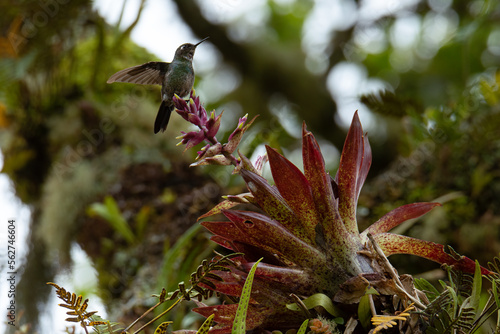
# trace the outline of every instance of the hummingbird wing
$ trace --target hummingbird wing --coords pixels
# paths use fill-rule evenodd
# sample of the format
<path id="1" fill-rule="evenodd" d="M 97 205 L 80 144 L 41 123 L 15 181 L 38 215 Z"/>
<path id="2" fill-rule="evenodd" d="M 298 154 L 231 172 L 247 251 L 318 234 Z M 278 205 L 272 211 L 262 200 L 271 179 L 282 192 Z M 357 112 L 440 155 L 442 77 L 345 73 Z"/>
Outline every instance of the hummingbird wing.
<path id="1" fill-rule="evenodd" d="M 169 67 L 170 63 L 162 62 L 150 62 L 143 64 L 124 69 L 114 74 L 108 79 L 107 83 L 120 82 L 132 83 L 145 85 L 154 84 L 162 85 L 164 77 Z"/>

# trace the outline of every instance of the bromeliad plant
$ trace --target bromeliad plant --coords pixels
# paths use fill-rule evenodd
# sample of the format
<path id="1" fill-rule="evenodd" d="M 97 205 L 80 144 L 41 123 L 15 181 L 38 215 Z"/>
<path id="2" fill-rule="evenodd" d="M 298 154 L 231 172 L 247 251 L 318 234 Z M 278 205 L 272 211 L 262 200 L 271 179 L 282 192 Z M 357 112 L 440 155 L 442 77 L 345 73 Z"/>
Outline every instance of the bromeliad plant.
<path id="1" fill-rule="evenodd" d="M 188 103 L 180 99 L 175 99 L 178 114 L 199 127 L 199 131 L 182 134 L 182 143 L 189 148 L 204 141 L 208 144 L 198 154 L 199 161 L 195 165 L 211 164 L 234 165 L 246 183 L 249 193 L 231 196 L 200 218 L 222 213 L 229 221 L 205 221 L 200 223 L 214 234 L 212 240 L 230 250 L 244 254 L 230 272 L 216 272 L 223 280 L 213 281 L 218 292 L 235 297 L 240 296 L 247 274 L 256 260 L 264 258 L 256 270 L 246 324 L 247 329 L 275 329 L 298 328 L 306 316 L 291 307 L 297 300 L 320 294 L 335 301 L 334 316 L 342 316 L 347 304 L 358 303 L 369 287 L 384 295 L 396 295 L 407 302 L 409 298 L 422 307 L 416 293 L 402 287 L 384 256 L 396 254 L 413 254 L 467 272 L 474 273 L 476 262 L 438 244 L 388 232 L 403 222 L 421 216 L 440 204 L 436 203 L 415 203 L 402 206 L 391 211 L 360 233 L 357 226 L 356 211 L 358 197 L 371 165 L 372 155 L 367 135 L 363 133 L 359 117 L 355 113 L 344 145 L 338 170 L 333 178 L 326 169 L 320 148 L 313 135 L 303 125 L 302 134 L 303 173 L 274 149 L 267 146 L 267 157 L 260 158 L 255 166 L 240 153 L 238 159 L 232 155 L 248 125 L 243 117 L 226 145 L 215 139 L 221 116 L 209 115 L 194 95 Z M 213 314 L 217 326 L 211 331 L 222 333 L 230 332 L 238 303 L 213 306 L 200 305 L 195 311 L 207 317 Z M 262 166 L 267 158 L 270 164 L 274 185 L 270 184 L 261 174 Z M 260 213 L 233 209 L 238 203 L 252 203 L 259 209 Z M 481 268 L 482 275 L 490 273 L 487 269 Z"/>

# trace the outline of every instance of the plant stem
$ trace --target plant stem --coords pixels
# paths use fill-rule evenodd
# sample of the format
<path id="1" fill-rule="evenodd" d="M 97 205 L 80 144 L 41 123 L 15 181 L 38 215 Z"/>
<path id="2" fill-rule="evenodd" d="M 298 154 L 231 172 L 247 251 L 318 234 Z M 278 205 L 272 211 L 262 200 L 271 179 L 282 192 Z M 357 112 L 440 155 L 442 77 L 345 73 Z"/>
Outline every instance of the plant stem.
<path id="1" fill-rule="evenodd" d="M 181 296 L 166 310 L 142 326 L 132 334 L 136 334 L 138 333 L 148 326 L 153 323 L 160 318 L 166 314 L 174 308 L 178 303 L 184 299 L 184 298 L 185 297 Z M 144 314 L 141 317 L 141 318 L 145 316 L 150 310 L 156 308 L 161 303 L 158 303 L 158 304 L 154 306 Z"/>
<path id="2" fill-rule="evenodd" d="M 386 269 L 394 281 L 396 287 L 398 291 L 404 294 L 421 309 L 426 309 L 425 305 L 421 303 L 418 299 L 409 294 L 404 288 L 397 274 L 385 255 L 378 245 L 375 241 L 372 235 L 369 232 L 367 235 L 369 239 L 372 244 L 373 248 L 379 256 L 383 263 Z"/>

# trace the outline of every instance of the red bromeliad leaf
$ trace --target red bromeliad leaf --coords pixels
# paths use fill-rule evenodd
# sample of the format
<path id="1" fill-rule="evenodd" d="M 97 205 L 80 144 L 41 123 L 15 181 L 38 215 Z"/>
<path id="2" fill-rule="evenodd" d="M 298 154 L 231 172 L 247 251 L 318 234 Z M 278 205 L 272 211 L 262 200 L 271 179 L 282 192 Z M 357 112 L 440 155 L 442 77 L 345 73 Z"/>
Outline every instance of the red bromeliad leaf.
<path id="1" fill-rule="evenodd" d="M 371 146 L 370 146 L 367 134 L 363 134 L 363 157 L 361 165 L 359 170 L 359 174 L 357 184 L 356 200 L 356 204 L 363 185 L 367 177 L 372 161 L 372 157 Z"/>
<path id="2" fill-rule="evenodd" d="M 235 315 L 238 304 L 227 304 L 225 305 L 218 305 L 194 308 L 193 310 L 203 316 L 208 317 L 214 313 L 214 320 L 217 324 L 216 328 L 225 329 L 219 333 L 226 333 L 230 331 Z M 264 322 L 266 318 L 274 313 L 272 309 L 258 305 L 250 304 L 248 310 L 246 321 L 246 330 L 250 330 L 254 329 Z"/>
<path id="3" fill-rule="evenodd" d="M 277 283 L 281 286 L 281 289 L 287 289 L 288 293 L 303 294 L 309 294 L 316 289 L 314 279 L 302 269 L 296 269 L 260 263 L 256 271 L 256 274 L 260 279 Z M 243 268 L 248 271 L 252 268 L 253 262 L 249 262 L 242 265 Z"/>
<path id="4" fill-rule="evenodd" d="M 244 240 L 248 237 L 231 221 L 227 221 L 214 222 L 204 221 L 206 222 L 201 222 L 201 226 L 202 225 L 211 232 L 218 236 L 230 241 L 239 240 Z"/>
<path id="5" fill-rule="evenodd" d="M 366 242 L 368 233 L 375 235 L 380 233 L 387 232 L 404 222 L 410 219 L 418 218 L 428 212 L 432 209 L 437 206 L 441 206 L 441 204 L 439 203 L 421 202 L 423 203 L 415 203 L 404 205 L 393 210 L 388 213 L 382 217 L 376 222 L 369 226 L 366 230 L 361 233 L 362 239 Z"/>
<path id="6" fill-rule="evenodd" d="M 244 282 L 244 277 L 229 272 L 219 271 L 212 271 L 212 273 L 217 275 L 223 279 L 223 281 L 213 280 L 209 279 L 216 287 L 216 291 L 230 296 L 234 296 L 239 297 L 241 294 Z M 210 286 L 200 281 L 199 285 L 206 289 L 213 289 Z"/>
<path id="7" fill-rule="evenodd" d="M 272 264 L 283 265 L 283 261 L 277 258 L 274 249 L 271 247 L 263 247 L 255 246 L 251 243 L 258 243 L 258 241 L 254 240 L 249 237 L 244 235 L 236 226 L 233 222 L 202 222 L 201 224 L 210 231 L 217 234 L 213 236 L 212 235 L 211 240 L 222 246 L 232 251 L 245 254 L 246 260 L 251 261 L 255 261 L 259 258 L 263 257 L 266 262 Z"/>
<path id="8" fill-rule="evenodd" d="M 248 188 L 251 192 L 259 206 L 273 219 L 277 220 L 279 222 L 287 229 L 296 236 L 312 245 L 315 244 L 314 230 L 310 232 L 310 227 L 306 222 L 300 221 L 276 188 L 269 185 L 266 179 L 254 173 L 244 169 L 241 169 L 240 173 L 246 182 Z"/>
<path id="9" fill-rule="evenodd" d="M 235 251 L 235 250 L 233 246 L 230 241 L 224 238 L 217 235 L 214 235 L 209 239 L 221 246 L 225 248 L 230 250 Z"/>
<path id="10" fill-rule="evenodd" d="M 274 285 L 264 281 L 254 281 L 252 285 L 252 295 L 250 301 L 251 303 L 258 304 L 265 306 L 274 306 L 276 301 L 283 304 L 291 302 L 289 294 L 293 292 L 288 286 L 276 283 Z M 248 273 L 238 269 L 232 268 L 231 272 L 223 271 L 214 271 L 213 273 L 223 279 L 223 281 L 211 279 L 210 280 L 216 287 L 216 291 L 226 294 L 226 295 L 240 297 L 244 286 Z M 211 288 L 211 287 L 203 283 L 199 283 L 205 288 Z"/>
<path id="11" fill-rule="evenodd" d="M 364 145 L 365 141 L 363 137 L 363 131 L 356 111 L 345 141 L 337 174 L 335 179 L 338 185 L 339 197 L 339 212 L 349 233 L 358 234 L 358 228 L 356 218 L 356 209 L 359 189 L 360 189 L 365 178 L 371 162 L 367 162 L 363 163 L 364 157 Z M 366 158 L 371 158 L 371 153 Z"/>
<path id="12" fill-rule="evenodd" d="M 312 192 L 308 181 L 299 169 L 275 150 L 266 145 L 266 148 L 274 181 L 281 195 L 286 201 L 288 205 L 303 224 L 308 233 L 314 238 L 314 229 L 319 220 L 316 210 Z"/>
<path id="13" fill-rule="evenodd" d="M 232 221 L 242 232 L 243 238 L 240 238 L 241 234 L 236 233 L 232 240 L 234 240 L 257 246 L 272 253 L 281 254 L 280 258 L 286 259 L 303 267 L 309 267 L 313 265 L 324 265 L 325 257 L 320 251 L 292 234 L 280 224 L 266 216 L 258 213 L 232 210 L 233 211 L 224 211 L 225 216 Z"/>
<path id="14" fill-rule="evenodd" d="M 304 122 L 302 131 L 303 137 L 303 145 L 302 149 L 304 172 L 306 178 L 310 185 L 314 199 L 316 209 L 320 217 L 320 223 L 322 224 L 325 235 L 326 243 L 331 247 L 337 244 L 339 240 L 345 239 L 349 237 L 346 229 L 344 225 L 337 209 L 337 204 L 331 184 L 331 176 L 326 172 L 324 160 L 317 142 L 311 132 L 307 131 L 306 127 Z"/>
<path id="15" fill-rule="evenodd" d="M 297 312 L 293 312 L 286 309 L 280 311 L 261 305 L 251 303 L 249 306 L 246 321 L 246 330 L 250 331 L 260 326 L 263 328 L 298 328 L 304 319 L 304 318 L 297 314 Z M 210 330 L 210 333 L 230 333 L 235 314 L 238 304 L 225 304 L 227 305 L 204 306 L 192 310 L 206 317 L 208 317 L 213 314 L 215 315 L 214 320 L 218 324 Z"/>
<path id="16" fill-rule="evenodd" d="M 259 273 L 259 277 L 261 277 L 267 280 L 271 280 L 280 283 L 292 283 L 298 281 L 303 280 L 304 277 L 307 277 L 307 275 L 303 269 L 291 268 L 275 266 L 263 263 L 260 263 L 257 269 L 256 268 L 256 273 Z M 249 271 L 254 263 L 255 262 L 246 262 L 241 265 L 244 270 Z"/>
<path id="17" fill-rule="evenodd" d="M 456 269 L 464 272 L 473 273 L 475 272 L 475 262 L 467 257 L 462 256 L 458 259 L 447 253 L 446 253 L 443 245 L 432 242 L 390 233 L 381 233 L 372 236 L 383 251 L 386 256 L 397 254 L 407 254 L 419 256 L 442 264 L 446 264 L 452 266 Z M 485 268 L 481 267 L 481 274 L 490 274 L 491 272 Z"/>

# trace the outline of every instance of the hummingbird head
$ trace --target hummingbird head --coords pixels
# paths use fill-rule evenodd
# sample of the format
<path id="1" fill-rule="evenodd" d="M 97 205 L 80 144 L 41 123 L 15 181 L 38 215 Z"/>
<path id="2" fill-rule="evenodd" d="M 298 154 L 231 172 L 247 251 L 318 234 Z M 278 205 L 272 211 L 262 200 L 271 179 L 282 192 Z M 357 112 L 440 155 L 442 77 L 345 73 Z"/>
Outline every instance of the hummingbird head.
<path id="1" fill-rule="evenodd" d="M 207 37 L 195 44 L 186 43 L 178 47 L 175 54 L 175 58 L 183 58 L 192 61 L 195 51 L 196 47 L 204 41 L 208 39 L 210 37 Z"/>

